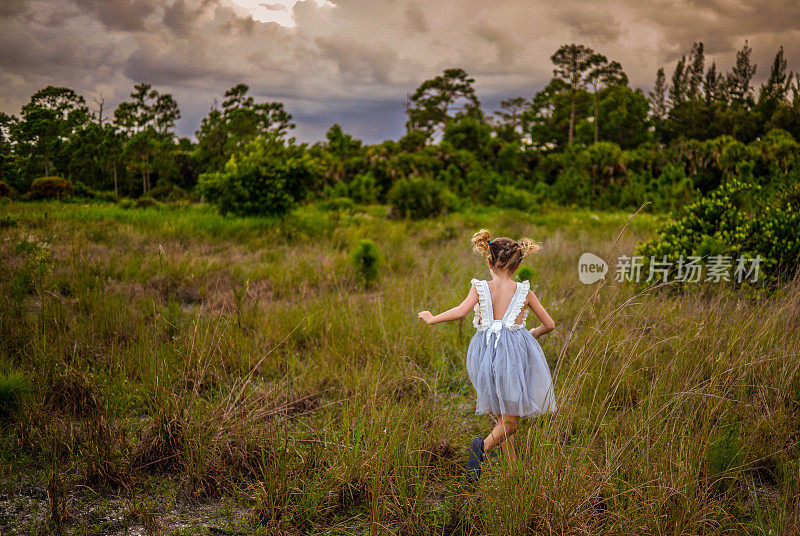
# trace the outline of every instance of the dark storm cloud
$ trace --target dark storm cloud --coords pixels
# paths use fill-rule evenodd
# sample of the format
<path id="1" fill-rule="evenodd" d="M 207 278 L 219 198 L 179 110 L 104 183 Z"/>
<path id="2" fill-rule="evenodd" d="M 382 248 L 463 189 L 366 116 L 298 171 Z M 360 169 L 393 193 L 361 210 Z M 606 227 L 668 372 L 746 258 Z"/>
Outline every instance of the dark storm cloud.
<path id="1" fill-rule="evenodd" d="M 429 30 L 429 26 L 423 10 L 415 3 L 409 3 L 404 14 L 404 20 L 406 27 L 415 33 L 424 33 Z"/>
<path id="2" fill-rule="evenodd" d="M 495 48 L 497 61 L 503 64 L 513 63 L 521 47 L 521 43 L 508 32 L 499 28 L 486 24 L 482 24 L 472 28 L 474 35 L 484 40 L 490 44 Z"/>
<path id="3" fill-rule="evenodd" d="M 326 58 L 332 58 L 344 74 L 350 75 L 363 82 L 377 82 L 382 84 L 389 83 L 391 67 L 398 61 L 398 56 L 395 51 L 378 43 L 365 42 L 355 38 L 343 37 L 319 37 L 315 41 Z"/>
<path id="4" fill-rule="evenodd" d="M 206 56 L 204 51 L 199 52 L 191 49 L 172 47 L 167 50 L 160 49 L 157 41 L 139 47 L 128 57 L 123 72 L 131 80 L 146 80 L 152 84 L 165 86 L 175 84 L 182 84 L 203 79 L 212 78 L 219 73 L 214 61 Z"/>
<path id="5" fill-rule="evenodd" d="M 116 53 L 113 45 L 103 39 L 99 41 L 91 36 L 78 41 L 73 33 L 80 27 L 81 21 L 69 17 L 56 27 L 37 24 L 29 20 L 17 27 L 25 30 L 16 32 L 10 31 L 0 32 L 0 49 L 3 53 L 0 57 L 0 72 L 22 76 L 45 76 L 62 77 L 71 74 L 81 76 L 93 71 L 114 66 Z M 51 84 L 58 85 L 60 80 L 54 79 Z"/>
<path id="6" fill-rule="evenodd" d="M 751 3 L 734 0 L 685 0 L 678 3 L 659 0 L 648 4 L 639 12 L 643 22 L 664 32 L 663 45 L 655 54 L 659 62 L 671 66 L 682 56 L 688 54 L 694 42 L 704 42 L 707 67 L 714 61 L 718 68 L 728 69 L 736 62 L 736 53 L 748 40 L 753 49 L 752 59 L 758 66 L 755 78 L 756 85 L 766 79 L 773 59 L 780 46 L 784 46 L 790 69 L 797 70 L 800 63 L 800 12 L 797 2 L 790 0 L 774 0 L 768 3 Z"/>
<path id="7" fill-rule="evenodd" d="M 198 10 L 190 8 L 184 0 L 177 0 L 172 5 L 168 5 L 163 8 L 162 22 L 165 28 L 170 31 L 181 36 L 189 36 L 195 28 L 198 14 Z"/>
<path id="8" fill-rule="evenodd" d="M 595 8 L 590 4 L 577 6 L 565 6 L 558 16 L 558 20 L 572 28 L 576 39 L 581 40 L 590 39 L 597 43 L 602 44 L 612 42 L 622 37 L 625 33 L 621 23 L 606 9 Z"/>
<path id="9" fill-rule="evenodd" d="M 24 12 L 26 8 L 24 0 L 3 0 L 0 4 L 0 18 L 18 14 Z"/>
<path id="10" fill-rule="evenodd" d="M 109 29 L 128 31 L 144 30 L 146 21 L 156 10 L 158 2 L 149 0 L 74 0 L 76 5 L 87 12 L 93 15 Z"/>
<path id="11" fill-rule="evenodd" d="M 756 83 L 765 80 L 777 48 L 783 43 L 791 70 L 800 70 L 800 12 L 795 1 L 777 0 L 767 3 L 749 3 L 738 0 L 618 0 L 614 1 L 448 0 L 338 0 L 335 7 L 320 7 L 316 0 L 271 2 L 268 8 L 285 17 L 293 12 L 296 28 L 257 22 L 232 0 L 0 0 L 0 112 L 17 113 L 33 92 L 48 84 L 71 86 L 88 100 L 102 93 L 112 107 L 127 98 L 135 83 L 147 82 L 177 98 L 184 116 L 177 127 L 182 135 L 192 134 L 216 97 L 220 101 L 224 91 L 239 82 L 248 83 L 257 100 L 281 100 L 296 118 L 299 137 L 322 136 L 333 121 L 371 142 L 398 135 L 404 124 L 402 101 L 418 84 L 450 67 L 462 67 L 474 78 L 480 99 L 489 109 L 504 98 L 519 95 L 530 96 L 553 76 L 550 57 L 562 43 L 582 43 L 621 63 L 634 86 L 649 90 L 658 67 L 663 66 L 670 73 L 680 56 L 688 53 L 694 41 L 704 41 L 708 65 L 715 61 L 719 70 L 729 70 L 746 38 L 750 41 L 758 68 Z"/>

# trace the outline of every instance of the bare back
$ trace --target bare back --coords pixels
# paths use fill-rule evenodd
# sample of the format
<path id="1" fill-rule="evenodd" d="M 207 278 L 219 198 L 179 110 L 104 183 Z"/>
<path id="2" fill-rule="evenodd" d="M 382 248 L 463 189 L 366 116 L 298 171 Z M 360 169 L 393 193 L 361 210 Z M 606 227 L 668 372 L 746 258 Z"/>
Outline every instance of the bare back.
<path id="1" fill-rule="evenodd" d="M 511 304 L 518 287 L 517 283 L 511 280 L 497 280 L 486 281 L 489 287 L 494 316 L 494 320 L 502 320 Z M 525 320 L 527 311 L 524 306 L 515 320 L 515 324 L 522 324 Z"/>

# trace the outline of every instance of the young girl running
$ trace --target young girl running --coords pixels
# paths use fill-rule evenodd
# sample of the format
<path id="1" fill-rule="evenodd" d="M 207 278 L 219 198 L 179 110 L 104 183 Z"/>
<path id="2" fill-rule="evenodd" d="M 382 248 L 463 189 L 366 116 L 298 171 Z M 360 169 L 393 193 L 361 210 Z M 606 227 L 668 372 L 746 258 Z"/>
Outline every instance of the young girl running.
<path id="1" fill-rule="evenodd" d="M 512 437 L 519 427 L 519 418 L 557 411 L 550 371 L 541 347 L 537 340 L 540 336 L 553 330 L 556 325 L 530 289 L 530 281 L 514 282 L 512 278 L 525 255 L 538 251 L 539 247 L 526 237 L 517 242 L 504 237 L 492 238 L 488 230 L 482 229 L 471 238 L 475 251 L 485 257 L 492 277 L 491 281 L 471 279 L 472 286 L 466 299 L 458 306 L 434 316 L 428 311 L 422 311 L 417 315 L 428 324 L 462 319 L 474 308 L 474 325 L 477 330 L 472 338 L 467 352 L 466 363 L 469 378 L 477 393 L 476 414 L 492 413 L 497 416 L 495 427 L 486 438 L 475 437 L 471 442 L 466 470 L 467 478 L 473 482 L 481 474 L 480 464 L 491 449 L 505 441 L 504 449 L 511 465 L 517 460 Z M 524 325 L 529 307 L 543 324 L 528 331 Z"/>

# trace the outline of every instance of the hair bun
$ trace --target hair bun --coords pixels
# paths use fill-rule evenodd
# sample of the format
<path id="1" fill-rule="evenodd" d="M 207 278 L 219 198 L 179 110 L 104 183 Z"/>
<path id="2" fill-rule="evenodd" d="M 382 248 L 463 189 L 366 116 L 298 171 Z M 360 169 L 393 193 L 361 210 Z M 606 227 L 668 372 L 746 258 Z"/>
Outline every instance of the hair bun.
<path id="1" fill-rule="evenodd" d="M 491 235 L 489 231 L 485 229 L 482 229 L 473 235 L 471 241 L 474 245 L 474 251 L 486 257 L 487 260 L 491 258 L 491 254 L 489 246 Z"/>
<path id="2" fill-rule="evenodd" d="M 528 238 L 522 238 L 518 243 L 521 250 L 523 256 L 539 251 L 542 247 Z"/>

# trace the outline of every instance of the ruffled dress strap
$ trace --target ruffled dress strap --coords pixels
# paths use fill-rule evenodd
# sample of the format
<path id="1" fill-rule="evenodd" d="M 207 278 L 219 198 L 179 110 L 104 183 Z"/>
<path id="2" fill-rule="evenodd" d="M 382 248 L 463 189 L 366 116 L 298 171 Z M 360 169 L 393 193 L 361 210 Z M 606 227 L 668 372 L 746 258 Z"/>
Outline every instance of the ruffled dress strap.
<path id="1" fill-rule="evenodd" d="M 494 316 L 488 284 L 485 280 L 480 280 L 473 278 L 471 282 L 478 294 L 478 303 L 475 308 L 476 313 L 473 319 L 473 324 L 475 328 L 481 330 L 486 329 L 493 320 Z"/>
<path id="2" fill-rule="evenodd" d="M 517 325 L 516 320 L 524 308 L 527 298 L 528 291 L 530 290 L 530 280 L 526 280 L 521 282 L 517 283 L 517 287 L 503 319 L 503 324 L 510 329 Z"/>

